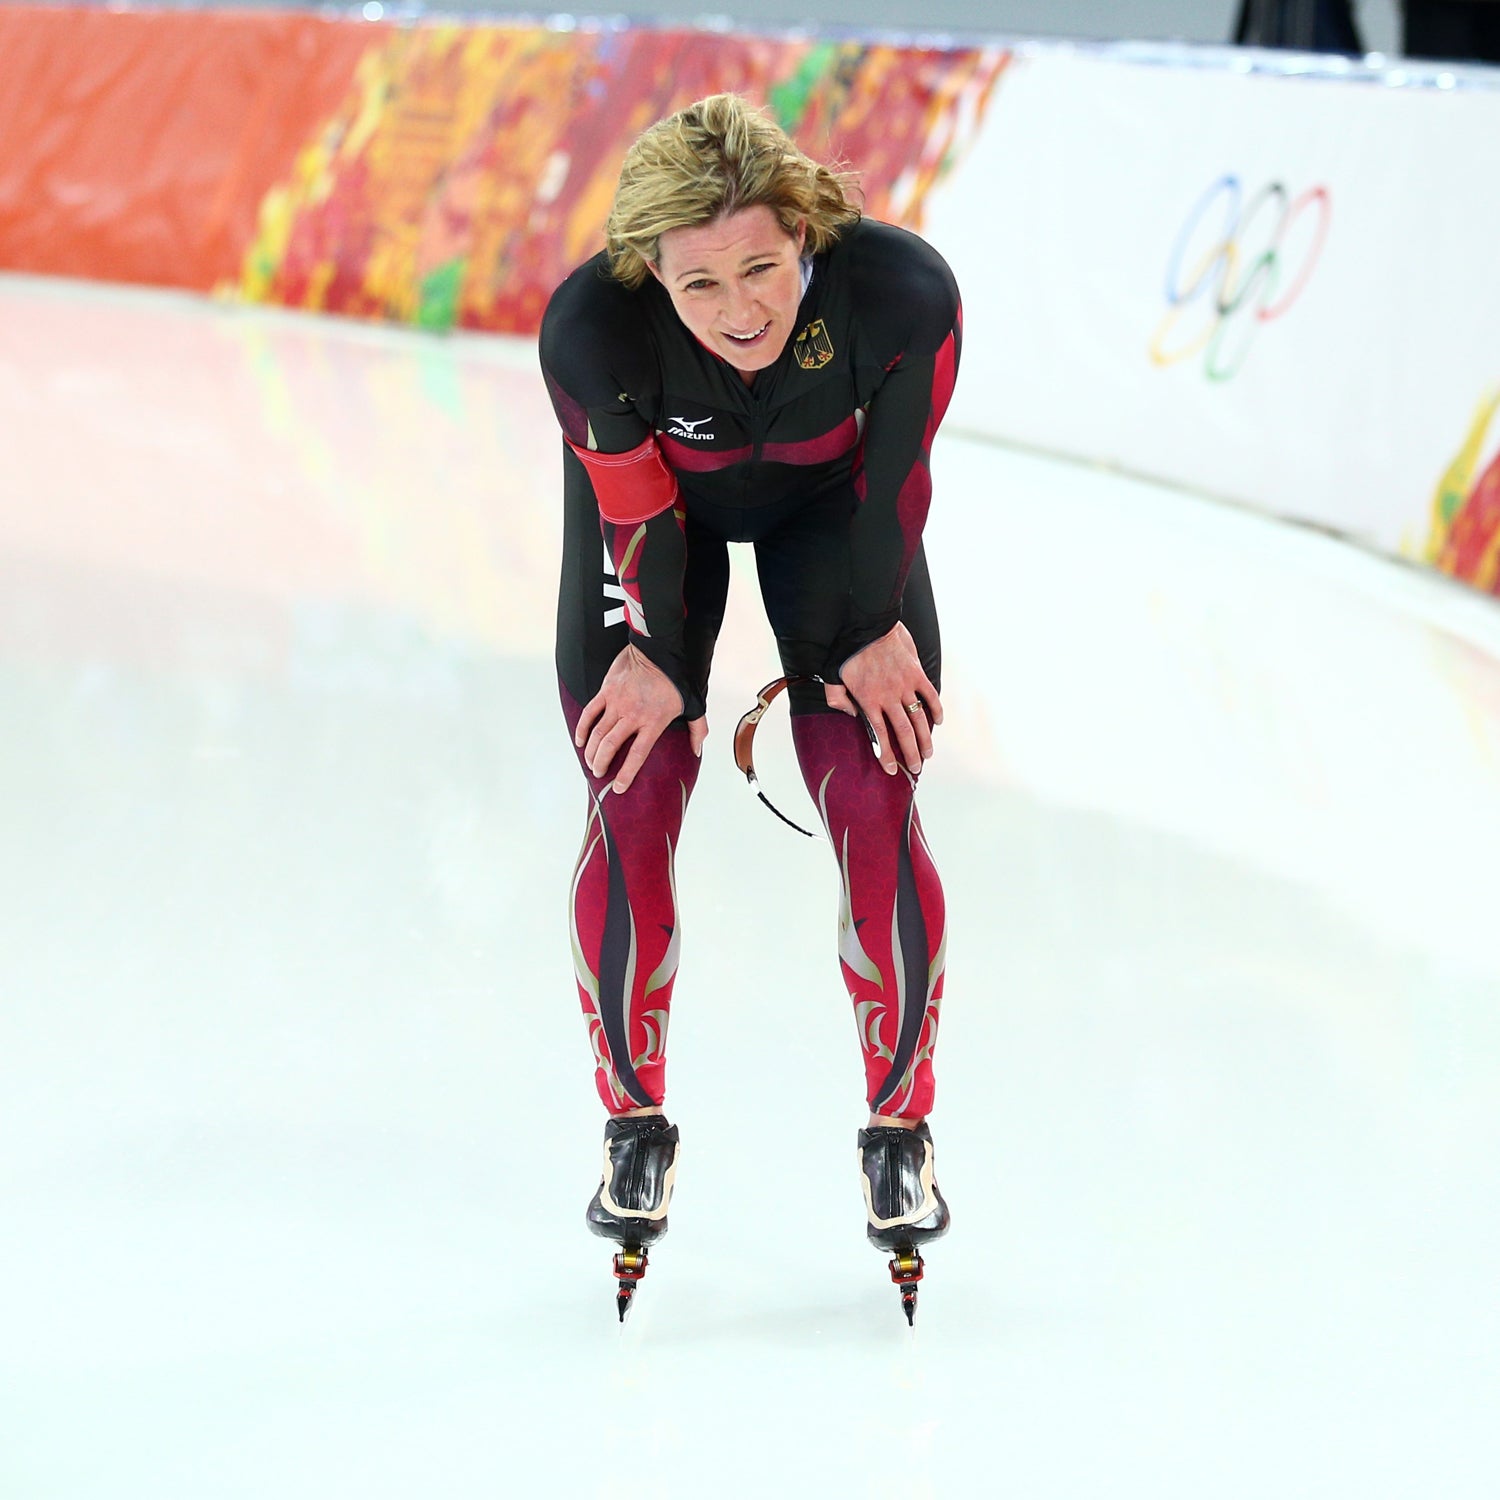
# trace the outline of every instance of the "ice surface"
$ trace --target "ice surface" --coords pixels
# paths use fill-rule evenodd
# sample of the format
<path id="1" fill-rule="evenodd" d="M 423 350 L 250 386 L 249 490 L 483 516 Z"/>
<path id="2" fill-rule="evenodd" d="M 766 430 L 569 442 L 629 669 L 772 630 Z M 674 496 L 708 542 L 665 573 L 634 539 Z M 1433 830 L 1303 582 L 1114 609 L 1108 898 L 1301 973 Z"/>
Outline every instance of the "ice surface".
<path id="1" fill-rule="evenodd" d="M 435 339 L 154 295 L 0 279 L 0 1193 L 0 1492 L 9 1500 L 306 1500 L 492 1496 L 1308 1497 L 1495 1494 L 1500 1364 L 1500 954 L 1494 940 L 1500 817 L 1500 633 L 1492 603 L 1317 537 L 1106 475 L 951 438 L 939 445 L 930 547 L 946 632 L 948 721 L 923 792 L 924 821 L 947 880 L 953 936 L 934 1130 L 956 1229 L 930 1253 L 915 1337 L 863 1229 L 852 1146 L 863 1112 L 859 1059 L 833 956 L 836 877 L 827 848 L 789 834 L 737 783 L 728 732 L 775 663 L 743 556 L 709 710 L 714 728 L 679 867 L 686 938 L 673 1024 L 671 1107 L 685 1138 L 673 1223 L 623 1333 L 615 1325 L 607 1249 L 583 1231 L 600 1129 L 566 943 L 564 897 L 585 809 L 549 666 L 559 446 L 528 347 L 499 340 Z M 790 1181 L 754 1183 L 762 1221 L 745 1224 L 739 1170 L 760 1139 L 787 1131 L 803 1157 Z M 756 743 L 766 789 L 795 816 L 802 796 L 777 705 Z"/>

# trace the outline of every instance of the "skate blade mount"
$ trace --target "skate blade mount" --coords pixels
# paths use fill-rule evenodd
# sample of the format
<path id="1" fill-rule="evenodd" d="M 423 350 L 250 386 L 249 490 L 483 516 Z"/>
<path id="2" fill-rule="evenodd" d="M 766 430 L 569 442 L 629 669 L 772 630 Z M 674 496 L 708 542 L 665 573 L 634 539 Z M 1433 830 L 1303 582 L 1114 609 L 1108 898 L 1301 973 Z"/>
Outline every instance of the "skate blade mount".
<path id="1" fill-rule="evenodd" d="M 914 1319 L 917 1303 L 918 1285 L 923 1277 L 924 1264 L 920 1253 L 913 1247 L 899 1248 L 889 1263 L 891 1278 L 900 1291 L 902 1309 L 909 1325 L 914 1327 Z"/>
<path id="2" fill-rule="evenodd" d="M 619 1321 L 623 1323 L 633 1303 L 634 1294 L 648 1267 L 648 1256 L 643 1247 L 626 1246 L 613 1257 L 613 1272 L 618 1282 L 616 1302 Z"/>

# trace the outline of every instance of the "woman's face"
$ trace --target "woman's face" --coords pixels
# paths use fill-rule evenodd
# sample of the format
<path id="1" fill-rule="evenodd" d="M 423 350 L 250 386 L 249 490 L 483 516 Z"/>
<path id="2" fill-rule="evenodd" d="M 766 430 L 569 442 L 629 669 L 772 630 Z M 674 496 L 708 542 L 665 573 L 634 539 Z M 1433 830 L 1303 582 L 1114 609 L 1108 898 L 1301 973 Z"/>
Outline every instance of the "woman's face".
<path id="1" fill-rule="evenodd" d="M 800 260 L 806 225 L 799 223 L 795 236 L 785 233 L 771 208 L 758 204 L 700 226 L 668 230 L 660 236 L 657 262 L 650 268 L 666 289 L 681 320 L 699 341 L 746 375 L 773 365 L 791 335 L 802 293 Z"/>

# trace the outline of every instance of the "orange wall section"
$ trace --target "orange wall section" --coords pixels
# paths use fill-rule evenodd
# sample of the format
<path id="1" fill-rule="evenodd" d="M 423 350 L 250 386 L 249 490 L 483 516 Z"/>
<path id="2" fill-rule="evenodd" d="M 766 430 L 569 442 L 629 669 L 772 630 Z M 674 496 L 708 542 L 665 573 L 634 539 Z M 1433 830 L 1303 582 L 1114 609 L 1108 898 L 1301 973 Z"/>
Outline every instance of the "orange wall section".
<path id="1" fill-rule="evenodd" d="M 236 276 L 262 200 L 349 92 L 360 58 L 384 42 L 390 28 L 292 13 L 215 12 L 210 25 L 196 12 L 115 12 L 94 9 L 0 6 L 0 65 L 14 85 L 0 91 L 0 269 L 208 290 Z"/>

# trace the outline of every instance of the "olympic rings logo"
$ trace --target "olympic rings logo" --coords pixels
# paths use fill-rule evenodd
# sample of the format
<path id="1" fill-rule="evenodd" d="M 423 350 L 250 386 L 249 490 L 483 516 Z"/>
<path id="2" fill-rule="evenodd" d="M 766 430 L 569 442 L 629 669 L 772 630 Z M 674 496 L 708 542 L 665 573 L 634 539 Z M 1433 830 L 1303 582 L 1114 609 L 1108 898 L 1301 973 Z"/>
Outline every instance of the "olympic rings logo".
<path id="1" fill-rule="evenodd" d="M 1193 208 L 1177 238 L 1166 270 L 1167 311 L 1151 340 L 1151 363 L 1164 369 L 1203 352 L 1208 379 L 1226 382 L 1242 368 L 1258 328 L 1283 316 L 1301 296 L 1321 256 L 1331 223 L 1331 201 L 1327 186 L 1315 186 L 1292 198 L 1283 183 L 1271 182 L 1246 200 L 1240 179 L 1229 173 L 1218 179 Z"/>

